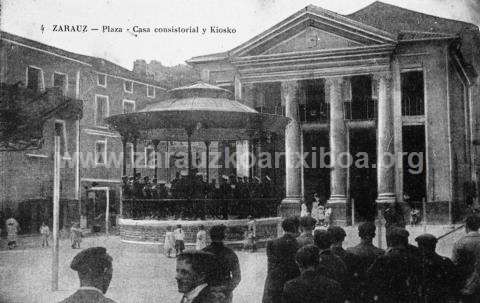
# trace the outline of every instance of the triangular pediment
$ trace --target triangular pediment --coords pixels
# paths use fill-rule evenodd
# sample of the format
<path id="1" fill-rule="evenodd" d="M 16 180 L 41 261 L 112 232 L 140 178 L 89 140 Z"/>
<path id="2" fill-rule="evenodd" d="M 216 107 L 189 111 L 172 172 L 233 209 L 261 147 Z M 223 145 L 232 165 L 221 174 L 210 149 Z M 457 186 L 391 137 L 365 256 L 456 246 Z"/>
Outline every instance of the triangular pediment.
<path id="1" fill-rule="evenodd" d="M 392 44 L 396 42 L 396 38 L 392 34 L 324 9 L 310 5 L 239 46 L 229 52 L 233 56 L 241 57 L 280 53 L 295 52 L 314 50 L 333 49 L 353 47 Z"/>
<path id="2" fill-rule="evenodd" d="M 308 51 L 328 49 L 334 49 L 361 46 L 364 44 L 336 35 L 326 32 L 312 26 L 309 26 L 304 30 L 293 36 L 281 42 L 262 53 L 266 55 L 271 54 Z"/>

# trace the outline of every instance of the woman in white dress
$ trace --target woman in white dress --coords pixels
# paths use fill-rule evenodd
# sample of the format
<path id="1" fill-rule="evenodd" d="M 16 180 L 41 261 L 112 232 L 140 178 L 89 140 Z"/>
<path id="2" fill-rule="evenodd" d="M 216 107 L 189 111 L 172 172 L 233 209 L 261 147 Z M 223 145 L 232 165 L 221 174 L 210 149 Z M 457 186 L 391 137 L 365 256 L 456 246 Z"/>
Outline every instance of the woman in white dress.
<path id="1" fill-rule="evenodd" d="M 300 216 L 303 217 L 310 215 L 310 213 L 307 206 L 306 202 L 304 201 L 301 205 L 301 212 Z"/>
<path id="2" fill-rule="evenodd" d="M 325 208 L 320 201 L 319 197 L 317 193 L 315 193 L 314 196 L 314 200 L 312 203 L 311 214 L 312 218 L 316 219 L 317 223 L 317 225 L 323 225 L 325 220 Z"/>
<path id="3" fill-rule="evenodd" d="M 167 229 L 165 236 L 164 243 L 164 254 L 169 258 L 171 257 L 171 253 L 175 251 L 175 237 L 171 226 L 168 226 Z"/>
<path id="4" fill-rule="evenodd" d="M 196 239 L 196 250 L 201 250 L 206 247 L 206 234 L 205 227 L 202 225 L 199 226 L 199 231 L 197 232 Z"/>
<path id="5" fill-rule="evenodd" d="M 8 245 L 9 249 L 15 248 L 17 245 L 17 237 L 19 229 L 19 224 L 16 219 L 12 217 L 6 220 L 6 225 L 7 235 Z"/>

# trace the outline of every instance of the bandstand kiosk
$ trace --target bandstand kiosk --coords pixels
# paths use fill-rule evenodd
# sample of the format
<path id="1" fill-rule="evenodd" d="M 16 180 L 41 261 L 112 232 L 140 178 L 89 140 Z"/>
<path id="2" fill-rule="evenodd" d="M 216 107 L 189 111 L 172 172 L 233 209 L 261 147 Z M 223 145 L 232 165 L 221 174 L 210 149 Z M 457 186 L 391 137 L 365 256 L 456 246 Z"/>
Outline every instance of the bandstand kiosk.
<path id="1" fill-rule="evenodd" d="M 193 85 L 170 90 L 170 98 L 164 101 L 148 104 L 145 108 L 133 113 L 127 113 L 110 116 L 106 120 L 111 129 L 121 133 L 124 155 L 127 143 L 131 143 L 135 147 L 139 141 L 152 142 L 154 147 L 163 141 L 186 141 L 188 153 L 188 179 L 193 178 L 192 155 L 192 142 L 204 142 L 207 148 L 207 160 L 210 142 L 215 141 L 252 140 L 271 134 L 283 136 L 289 119 L 283 116 L 261 113 L 239 102 L 232 99 L 232 93 L 225 89 L 200 82 Z M 126 242 L 163 243 L 165 233 L 169 227 L 174 228 L 180 224 L 185 232 L 185 241 L 187 245 L 194 243 L 198 228 L 201 224 L 208 230 L 212 225 L 223 224 L 227 226 L 227 243 L 234 244 L 242 241 L 249 222 L 248 219 L 231 216 L 237 209 L 242 209 L 254 217 L 256 226 L 256 237 L 261 242 L 276 236 L 279 219 L 277 211 L 281 198 L 261 199 L 246 201 L 226 201 L 230 199 L 193 199 L 189 197 L 182 199 L 141 199 L 122 196 L 121 202 L 119 224 L 121 239 Z M 140 207 L 167 208 L 176 212 L 173 216 L 151 219 L 130 217 L 126 214 Z M 206 218 L 205 214 L 212 210 L 221 208 L 226 206 L 229 215 L 220 219 Z M 206 161 L 207 183 L 209 179 L 209 161 Z M 123 175 L 126 176 L 126 157 L 123 161 Z M 184 213 L 190 214 L 190 219 L 185 218 Z M 155 165 L 155 177 L 157 176 L 157 165 Z M 260 207 L 264 210 L 260 212 L 255 211 Z M 155 164 L 157 163 L 155 152 Z"/>

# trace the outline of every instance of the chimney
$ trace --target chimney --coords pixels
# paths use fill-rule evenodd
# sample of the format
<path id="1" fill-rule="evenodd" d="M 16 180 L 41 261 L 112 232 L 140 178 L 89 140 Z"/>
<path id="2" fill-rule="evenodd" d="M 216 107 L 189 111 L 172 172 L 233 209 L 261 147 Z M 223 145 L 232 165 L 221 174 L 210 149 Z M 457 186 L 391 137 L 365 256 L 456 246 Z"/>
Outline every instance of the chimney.
<path id="1" fill-rule="evenodd" d="M 141 59 L 138 59 L 134 61 L 133 72 L 134 72 L 142 76 L 146 76 L 147 74 L 147 64 L 145 60 Z"/>

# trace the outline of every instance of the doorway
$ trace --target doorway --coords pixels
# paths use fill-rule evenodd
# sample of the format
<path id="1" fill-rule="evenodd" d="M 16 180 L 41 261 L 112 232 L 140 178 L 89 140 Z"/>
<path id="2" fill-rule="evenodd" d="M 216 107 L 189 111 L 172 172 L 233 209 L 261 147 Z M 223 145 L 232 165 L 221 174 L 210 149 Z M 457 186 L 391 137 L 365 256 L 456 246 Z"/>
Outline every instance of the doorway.
<path id="1" fill-rule="evenodd" d="M 313 194 L 316 192 L 319 196 L 321 201 L 326 202 L 330 195 L 330 170 L 328 166 L 329 162 L 329 158 L 327 157 L 329 150 L 329 134 L 328 130 L 304 133 L 304 152 L 309 154 L 306 158 L 307 167 L 304 168 L 304 192 L 306 201 L 310 202 L 313 201 Z"/>
<path id="2" fill-rule="evenodd" d="M 355 221 L 374 221 L 376 210 L 376 205 L 375 201 L 377 196 L 376 160 L 376 133 L 374 128 L 363 128 L 361 129 L 350 129 L 349 134 L 349 149 L 350 153 L 353 158 L 353 162 L 349 169 L 349 199 L 354 201 Z"/>
<path id="3" fill-rule="evenodd" d="M 425 129 L 424 125 L 412 125 L 410 126 L 403 126 L 402 136 L 403 144 L 403 191 L 404 199 L 413 204 L 412 206 L 420 207 L 422 200 L 426 198 L 426 169 L 425 146 Z M 406 195 L 410 199 L 405 199 Z"/>

